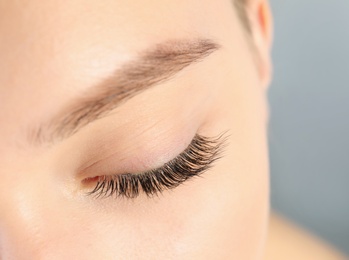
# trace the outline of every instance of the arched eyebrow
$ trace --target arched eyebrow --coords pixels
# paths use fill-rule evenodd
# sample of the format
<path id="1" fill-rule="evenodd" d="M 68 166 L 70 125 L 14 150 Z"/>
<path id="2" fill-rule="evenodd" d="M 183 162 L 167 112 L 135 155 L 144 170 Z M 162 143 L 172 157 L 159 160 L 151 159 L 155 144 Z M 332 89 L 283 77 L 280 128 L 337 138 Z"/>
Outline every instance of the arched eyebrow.
<path id="1" fill-rule="evenodd" d="M 64 139 L 78 132 L 81 128 L 94 121 L 103 117 L 109 112 L 113 110 L 129 99 L 142 92 L 152 87 L 169 80 L 169 79 L 180 71 L 192 64 L 202 60 L 213 52 L 220 48 L 219 44 L 210 39 L 202 38 L 197 39 L 185 40 L 171 40 L 157 44 L 139 54 L 136 59 L 126 63 L 95 86 L 94 86 L 81 96 L 71 102 L 49 121 L 30 130 L 28 136 L 31 144 L 53 143 Z"/>

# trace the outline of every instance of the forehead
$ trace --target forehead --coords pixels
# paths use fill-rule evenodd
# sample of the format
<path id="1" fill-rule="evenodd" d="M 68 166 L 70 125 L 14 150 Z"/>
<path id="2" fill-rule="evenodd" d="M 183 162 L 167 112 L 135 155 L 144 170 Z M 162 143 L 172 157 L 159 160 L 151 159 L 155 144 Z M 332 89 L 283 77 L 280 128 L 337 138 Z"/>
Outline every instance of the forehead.
<path id="1" fill-rule="evenodd" d="M 131 1 L 70 1 L 63 4 L 58 1 L 1 1 L 1 11 L 0 33 L 1 37 L 0 48 L 1 56 L 0 65 L 2 70 L 1 77 L 2 82 L 0 86 L 1 90 L 7 89 L 9 85 L 7 81 L 12 82 L 11 86 L 22 78 L 30 88 L 38 88 L 38 78 L 42 82 L 48 79 L 66 77 L 70 79 L 83 76 L 88 72 L 91 76 L 100 75 L 100 70 L 107 70 L 109 64 L 116 66 L 135 52 L 157 41 L 161 41 L 169 37 L 183 37 L 195 33 L 201 34 L 198 30 L 200 22 L 195 22 L 189 19 L 192 7 L 199 8 L 189 3 L 180 4 L 181 1 L 153 1 Z M 35 84 L 29 84 L 28 80 L 35 80 Z M 18 87 L 24 85 L 18 82 Z M 45 83 L 45 88 L 50 87 Z"/>
<path id="2" fill-rule="evenodd" d="M 47 72 L 53 65 L 56 70 L 73 63 L 83 63 L 85 67 L 89 66 L 100 67 L 95 57 L 104 58 L 112 56 L 117 61 L 125 56 L 149 45 L 154 42 L 165 40 L 170 37 L 179 38 L 209 33 L 215 17 L 210 8 L 211 3 L 203 4 L 205 1 L 184 0 L 174 1 L 159 0 L 155 1 L 82 1 L 76 0 L 63 3 L 59 1 L 39 1 L 0 1 L 1 23 L 0 21 L 2 67 L 8 67 L 10 73 L 16 66 L 17 72 L 26 73 L 35 62 L 36 68 L 45 67 Z M 1 76 L 12 75 L 9 73 L 2 73 Z"/>

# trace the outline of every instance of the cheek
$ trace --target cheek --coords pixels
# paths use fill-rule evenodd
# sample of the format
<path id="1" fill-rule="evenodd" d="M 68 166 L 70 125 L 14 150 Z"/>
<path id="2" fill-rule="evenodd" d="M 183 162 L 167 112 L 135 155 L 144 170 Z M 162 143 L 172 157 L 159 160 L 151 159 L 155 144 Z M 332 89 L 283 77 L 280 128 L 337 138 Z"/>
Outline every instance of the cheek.
<path id="1" fill-rule="evenodd" d="M 268 207 L 266 180 L 262 183 L 251 182 L 241 183 L 231 175 L 213 172 L 203 179 L 198 179 L 178 189 L 175 193 L 164 194 L 164 197 L 150 201 L 130 203 L 126 202 L 106 210 L 103 209 L 97 213 L 92 213 L 93 218 L 86 218 L 82 215 L 75 219 L 76 223 L 72 225 L 72 234 L 69 239 L 63 238 L 61 248 L 66 252 L 71 247 L 70 255 L 76 251 L 83 252 L 89 247 L 89 257 L 94 254 L 98 259 L 102 255 L 108 259 L 112 257 L 123 259 L 237 259 L 254 259 L 259 253 L 260 248 L 263 243 Z M 55 243 L 55 248 L 59 248 L 59 244 Z M 213 175 L 219 174 L 219 178 Z"/>
<path id="2" fill-rule="evenodd" d="M 183 225 L 176 225 L 182 228 L 177 230 L 176 232 L 181 235 L 179 246 L 184 254 L 192 257 L 187 259 L 256 259 L 261 253 L 265 239 L 269 206 L 269 196 L 268 173 L 265 162 L 251 159 L 247 165 L 243 160 L 233 159 L 228 153 L 224 161 L 209 173 L 204 176 L 202 180 L 198 180 L 183 188 L 183 197 L 173 205 L 178 205 L 175 212 L 177 216 L 182 216 L 177 220 Z M 173 219 L 174 215 L 167 216 Z"/>
<path id="3" fill-rule="evenodd" d="M 266 175 L 262 182 L 261 178 L 258 183 L 239 179 L 239 173 L 235 174 L 227 169 L 227 173 L 215 171 L 206 176 L 201 185 L 200 180 L 196 184 L 189 187 L 181 201 L 175 204 L 181 206 L 175 210 L 178 219 L 172 234 L 178 234 L 180 239 L 177 240 L 176 248 L 181 250 L 179 253 L 189 259 L 253 259 L 258 255 L 264 240 L 268 209 L 268 197 L 267 180 Z M 174 218 L 174 215 L 169 215 L 168 218 Z"/>

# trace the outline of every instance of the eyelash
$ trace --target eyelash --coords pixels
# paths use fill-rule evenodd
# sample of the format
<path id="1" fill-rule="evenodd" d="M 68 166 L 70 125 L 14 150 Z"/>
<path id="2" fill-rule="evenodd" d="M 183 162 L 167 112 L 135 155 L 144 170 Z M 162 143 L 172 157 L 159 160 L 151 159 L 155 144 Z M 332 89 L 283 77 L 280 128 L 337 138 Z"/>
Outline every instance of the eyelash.
<path id="1" fill-rule="evenodd" d="M 94 189 L 86 194 L 90 196 L 101 197 L 109 197 L 115 195 L 116 197 L 135 198 L 142 192 L 149 197 L 157 195 L 165 190 L 169 190 L 175 188 L 187 180 L 200 175 L 212 167 L 214 162 L 222 157 L 222 153 L 226 145 L 227 137 L 226 132 L 216 137 L 211 138 L 196 134 L 189 146 L 180 154 L 175 158 L 166 163 L 162 166 L 142 173 L 134 174 L 130 173 L 106 176 L 101 176 L 95 177 L 97 183 Z"/>

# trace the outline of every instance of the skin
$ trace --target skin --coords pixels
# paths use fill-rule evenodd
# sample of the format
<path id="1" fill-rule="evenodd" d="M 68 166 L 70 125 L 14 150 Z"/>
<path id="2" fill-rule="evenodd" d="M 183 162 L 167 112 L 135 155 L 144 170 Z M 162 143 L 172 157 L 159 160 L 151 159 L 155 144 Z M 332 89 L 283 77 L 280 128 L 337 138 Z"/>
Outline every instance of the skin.
<path id="1" fill-rule="evenodd" d="M 349 258 L 340 252 L 339 252 L 325 242 L 302 229 L 295 224 L 287 220 L 283 217 L 275 213 L 271 215 L 266 249 L 264 259 L 271 260 L 283 259 L 287 260 L 298 259 L 311 259 L 315 258 L 321 260 L 344 260 Z"/>
<path id="2" fill-rule="evenodd" d="M 267 132 L 268 114 L 266 94 L 271 72 L 270 64 L 271 24 L 267 1 L 250 1 L 248 8 L 252 31 L 248 36 L 241 25 L 230 0 L 210 1 L 181 0 L 177 1 L 160 0 L 142 1 L 114 1 L 75 0 L 63 4 L 58 1 L 8 1 L 0 0 L 0 104 L 0 259 L 260 259 L 263 255 L 267 234 L 269 204 Z M 51 120 L 67 106 L 119 67 L 134 58 L 137 53 L 157 44 L 172 39 L 191 39 L 200 37 L 211 38 L 221 47 L 201 61 L 185 68 L 169 80 L 161 83 L 133 97 L 103 117 L 86 125 L 70 136 L 47 145 L 34 144 L 29 141 L 30 130 Z M 214 167 L 202 175 L 156 197 L 148 198 L 144 194 L 134 199 L 116 198 L 96 199 L 84 195 L 92 186 L 82 184 L 84 179 L 105 174 L 135 173 L 158 167 L 184 150 L 196 133 L 212 138 L 226 131 L 230 133 L 223 157 L 215 163 Z M 78 171 L 98 158 L 98 163 L 85 176 Z"/>

